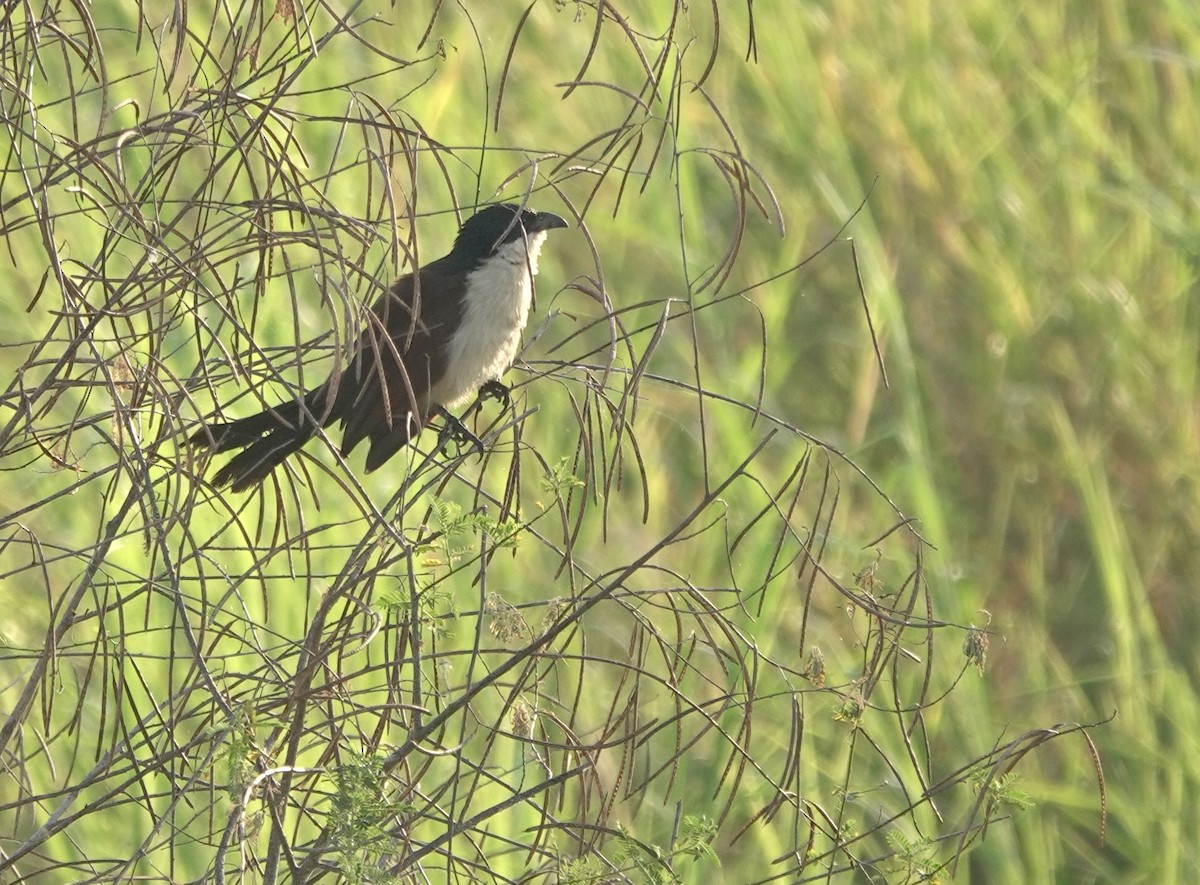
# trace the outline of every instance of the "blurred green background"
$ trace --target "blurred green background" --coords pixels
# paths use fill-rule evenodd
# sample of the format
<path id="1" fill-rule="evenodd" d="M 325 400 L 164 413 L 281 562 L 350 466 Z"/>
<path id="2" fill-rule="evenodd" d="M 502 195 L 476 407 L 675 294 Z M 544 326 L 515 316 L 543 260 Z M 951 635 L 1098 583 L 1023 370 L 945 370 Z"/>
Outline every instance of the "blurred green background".
<path id="1" fill-rule="evenodd" d="M 600 320 L 598 305 L 558 286 L 601 274 L 609 297 L 634 326 L 656 320 L 666 298 L 696 298 L 695 282 L 721 263 L 738 220 L 724 177 L 700 146 L 736 145 L 782 213 L 751 211 L 723 294 L 755 287 L 685 335 L 667 334 L 651 368 L 666 378 L 689 378 L 697 358 L 707 387 L 744 403 L 762 394 L 763 410 L 848 453 L 937 547 L 924 557 L 938 618 L 994 631 L 985 676 L 967 673 L 935 717 L 938 743 L 972 757 L 1031 728 L 1113 719 L 1092 732 L 1105 770 L 1107 823 L 1101 847 L 1101 799 L 1087 748 L 1076 736 L 1041 748 L 1021 764 L 1021 784 L 1037 806 L 992 827 L 953 881 L 1191 883 L 1200 878 L 1200 763 L 1196 591 L 1200 570 L 1196 369 L 1200 322 L 1197 300 L 1200 8 L 1185 2 L 930 3 L 760 2 L 714 9 L 692 2 L 682 32 L 695 35 L 650 59 L 611 21 L 586 79 L 636 84 L 647 64 L 678 73 L 679 91 L 650 98 L 640 141 L 618 158 L 636 170 L 629 183 L 558 168 L 555 159 L 624 121 L 632 103 L 616 91 L 586 85 L 563 97 L 594 39 L 595 11 L 580 3 L 535 4 L 510 55 L 523 5 L 469 3 L 441 10 L 422 50 L 416 48 L 433 11 L 423 4 L 359 6 L 350 14 L 376 42 L 420 63 L 404 69 L 350 40 L 332 40 L 291 86 L 286 106 L 315 118 L 377 99 L 418 121 L 432 140 L 458 147 L 461 164 L 417 170 L 423 212 L 488 199 L 514 173 L 505 196 L 520 195 L 531 157 L 560 190 L 539 192 L 537 208 L 581 211 L 588 236 L 561 237 L 543 256 L 540 307 L 558 322 Z M 643 387 L 643 447 L 655 450 L 647 480 L 656 509 L 648 523 L 613 524 L 609 544 L 634 545 L 671 521 L 685 491 L 741 453 L 717 445 L 704 464 L 667 457 L 696 428 L 677 419 L 679 394 L 666 384 Z M 91 14 L 127 52 L 108 54 L 112 93 L 87 95 L 92 114 L 130 98 L 117 72 L 153 69 L 151 44 L 124 3 L 96 2 Z M 11 278 L 9 329 L 21 340 L 39 331 L 39 316 L 23 312 L 45 269 L 10 250 L 0 258 Z M 880 525 L 877 512 L 856 519 L 857 492 L 847 491 L 842 580 L 872 558 L 860 548 Z M 799 271 L 763 284 L 821 248 L 847 221 L 890 384 L 883 386 L 864 317 L 850 244 L 840 240 Z M 629 34 L 654 37 L 672 24 L 668 4 L 619 4 Z M 421 224 L 425 255 L 440 254 L 456 224 L 448 215 Z M 4 495 L 6 510 L 46 488 L 43 475 L 14 477 Z M 385 278 L 405 265 L 398 253 L 364 249 L 364 262 Z M 719 443 L 747 434 L 745 412 L 723 417 L 710 431 Z M 314 169 L 337 158 L 334 141 L 302 141 Z M 299 320 L 311 332 L 341 319 L 327 304 Z M 652 153 L 669 117 L 677 166 Z M 268 338 L 288 340 L 292 318 L 266 317 Z M 740 882 L 736 849 L 711 876 Z M 571 352 L 584 355 L 607 339 L 597 326 Z M 222 15 L 219 5 L 187 4 L 194 22 Z M 549 415 L 569 415 L 568 407 L 531 388 Z M 0 600 L 19 609 L 24 588 L 8 583 Z M 788 635 L 760 640 L 788 649 Z M 277 14 L 263 28 L 289 28 Z M 24 631 L 18 615 L 5 632 Z"/>
<path id="2" fill-rule="evenodd" d="M 991 835 L 980 882 L 1192 881 L 1200 872 L 1196 847 L 1196 737 L 1197 423 L 1196 372 L 1200 314 L 1196 296 L 1197 60 L 1200 56 L 1200 14 L 1185 3 L 904 4 L 803 4 L 788 24 L 759 32 L 761 89 L 745 88 L 739 105 L 772 122 L 773 136 L 755 150 L 782 191 L 828 220 L 875 181 L 865 218 L 850 227 L 869 257 L 864 272 L 886 343 L 891 390 L 880 390 L 860 338 L 851 344 L 821 298 L 809 295 L 793 313 L 797 373 L 822 377 L 795 406 L 805 428 L 828 427 L 921 522 L 939 552 L 931 560 L 944 578 L 939 598 L 949 618 L 986 608 L 1004 641 L 993 643 L 989 676 L 953 703 L 965 718 L 1012 731 L 1051 721 L 1115 719 L 1095 734 L 1108 774 L 1108 847 L 1098 849 L 1093 828 L 1096 800 L 1082 758 L 1047 760 L 1040 810 Z"/>

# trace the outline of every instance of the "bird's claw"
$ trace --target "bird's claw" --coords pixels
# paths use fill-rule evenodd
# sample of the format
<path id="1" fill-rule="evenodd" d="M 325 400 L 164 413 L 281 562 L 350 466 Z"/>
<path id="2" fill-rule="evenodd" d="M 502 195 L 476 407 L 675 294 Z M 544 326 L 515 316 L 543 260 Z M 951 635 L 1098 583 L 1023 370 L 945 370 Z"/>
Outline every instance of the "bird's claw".
<path id="1" fill-rule="evenodd" d="M 492 379 L 485 382 L 479 389 L 479 398 L 481 401 L 488 398 L 492 398 L 501 403 L 503 409 L 508 409 L 511 405 L 511 389 L 498 380 Z"/>
<path id="2" fill-rule="evenodd" d="M 468 429 L 457 417 L 445 412 L 442 416 L 445 422 L 439 434 L 438 450 L 445 455 L 451 443 L 456 445 L 469 444 L 482 457 L 484 453 L 484 446 L 482 440 Z"/>

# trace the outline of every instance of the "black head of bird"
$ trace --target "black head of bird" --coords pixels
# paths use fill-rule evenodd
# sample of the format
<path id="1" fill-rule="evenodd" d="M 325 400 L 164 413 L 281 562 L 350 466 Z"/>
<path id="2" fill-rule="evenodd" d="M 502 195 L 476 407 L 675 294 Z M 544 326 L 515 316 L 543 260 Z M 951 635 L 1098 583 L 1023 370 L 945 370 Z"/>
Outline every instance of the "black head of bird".
<path id="1" fill-rule="evenodd" d="M 453 420 L 446 411 L 476 394 L 482 387 L 505 390 L 498 380 L 515 358 L 528 317 L 540 250 L 549 231 L 568 226 L 562 217 L 509 204 L 495 204 L 482 209 L 464 223 L 449 254 L 399 279 L 370 310 L 349 363 L 316 388 L 254 415 L 229 422 L 205 424 L 189 440 L 216 453 L 241 449 L 213 478 L 213 484 L 239 491 L 253 487 L 316 434 L 317 428 L 343 423 L 342 454 L 348 456 L 361 440 L 369 440 L 366 470 L 375 470 L 411 441 L 436 412 Z"/>

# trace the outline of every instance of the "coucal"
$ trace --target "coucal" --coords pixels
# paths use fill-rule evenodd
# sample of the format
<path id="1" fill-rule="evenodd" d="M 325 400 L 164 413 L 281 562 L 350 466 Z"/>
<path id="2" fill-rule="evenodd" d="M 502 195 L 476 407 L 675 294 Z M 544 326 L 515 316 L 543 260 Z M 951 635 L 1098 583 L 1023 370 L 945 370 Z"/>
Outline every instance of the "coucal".
<path id="1" fill-rule="evenodd" d="M 435 412 L 458 424 L 448 411 L 482 389 L 506 398 L 507 390 L 498 380 L 515 358 L 528 317 L 540 250 L 549 230 L 568 227 L 562 217 L 506 203 L 483 208 L 464 223 L 449 254 L 399 279 L 373 307 L 348 365 L 316 388 L 255 415 L 225 423 L 208 423 L 190 437 L 190 442 L 217 453 L 243 449 L 215 474 L 212 484 L 242 491 L 253 487 L 315 435 L 317 429 L 340 421 L 343 427 L 341 451 L 347 457 L 364 438 L 371 441 L 365 465 L 368 472 L 378 468 L 415 437 Z"/>

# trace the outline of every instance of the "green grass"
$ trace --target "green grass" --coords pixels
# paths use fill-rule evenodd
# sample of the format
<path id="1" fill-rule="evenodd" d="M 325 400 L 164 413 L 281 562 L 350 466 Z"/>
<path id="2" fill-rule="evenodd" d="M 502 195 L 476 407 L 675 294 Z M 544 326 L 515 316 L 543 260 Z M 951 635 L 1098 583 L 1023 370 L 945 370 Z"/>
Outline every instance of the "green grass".
<path id="1" fill-rule="evenodd" d="M 3 523 L 0 709 L 12 710 L 65 599 L 86 586 L 80 622 L 69 626 L 5 763 L 28 779 L 0 788 L 4 851 L 32 835 L 76 784 L 128 736 L 140 768 L 108 772 L 69 810 L 80 818 L 13 869 L 67 882 L 145 848 L 133 873 L 203 876 L 244 794 L 248 877 L 271 875 L 269 789 L 294 784 L 283 826 L 295 846 L 318 836 L 332 808 L 359 822 L 341 868 L 374 858 L 381 790 L 414 846 L 481 812 L 582 759 L 559 746 L 608 738 L 578 785 L 519 803 L 450 843 L 458 860 L 487 858 L 489 882 L 515 879 L 548 856 L 598 839 L 635 881 L 652 881 L 654 850 L 670 853 L 682 814 L 721 819 L 711 859 L 677 860 L 682 881 L 754 882 L 802 864 L 808 813 L 851 837 L 858 858 L 895 854 L 949 860 L 977 797 L 965 783 L 904 814 L 924 788 L 1000 746 L 1029 747 L 1015 786 L 1035 802 L 973 837 L 953 882 L 1192 882 L 1197 874 L 1197 606 L 1197 226 L 1194 210 L 1200 13 L 1184 2 L 969 3 L 755 3 L 753 33 L 744 8 L 722 5 L 718 45 L 709 6 L 693 3 L 668 44 L 666 4 L 619 5 L 632 31 L 608 20 L 585 72 L 596 12 L 580 5 L 533 7 L 499 89 L 519 11 L 492 4 L 442 10 L 424 47 L 416 44 L 432 11 L 366 5 L 349 15 L 363 40 L 337 35 L 312 56 L 305 26 L 236 12 L 262 55 L 237 62 L 246 90 L 222 98 L 182 84 L 222 83 L 233 61 L 222 10 L 189 3 L 189 28 L 222 39 L 186 41 L 169 78 L 178 30 L 163 31 L 161 53 L 125 4 L 95 3 L 96 39 L 72 24 L 79 45 L 106 48 L 84 61 L 52 41 L 33 66 L 11 39 L 5 76 L 23 76 L 37 125 L 5 85 L 4 272 L 9 284 L 0 366 L 10 379 L 0 413 Z M 512 371 L 519 408 L 537 408 L 485 463 L 468 460 L 454 474 L 400 466 L 348 488 L 328 447 L 310 445 L 315 492 L 209 502 L 173 434 L 260 383 L 288 385 L 303 342 L 355 322 L 352 305 L 408 265 L 411 205 L 423 260 L 441 253 L 454 233 L 450 204 L 521 196 L 537 159 L 539 208 L 584 210 L 585 230 L 556 238 L 545 254 L 526 370 Z M 557 597 L 581 600 L 606 592 L 544 660 L 535 654 L 453 716 L 424 751 L 348 796 L 337 773 L 401 746 L 412 726 L 513 660 Z M 986 672 L 964 671 L 963 629 L 886 633 L 802 558 L 819 544 L 823 572 L 846 587 L 877 558 L 875 594 L 940 621 L 991 629 Z M 525 521 L 516 549 L 482 559 L 478 527 L 430 543 L 432 497 Z M 84 163 L 44 192 L 56 220 L 48 238 L 31 226 L 17 166 L 40 169 L 71 140 L 95 149 L 109 176 Z M 139 403 L 140 448 L 123 446 L 109 414 L 119 408 L 100 364 L 125 352 L 154 387 Z M 584 292 L 601 281 L 622 325 L 607 398 L 630 416 L 628 371 L 641 370 L 635 421 L 621 430 L 596 390 L 610 341 L 601 306 Z M 805 445 L 792 426 L 850 455 L 934 546 L 921 551 L 922 585 L 907 584 L 919 545 L 903 529 L 874 544 L 899 518 L 846 461 Z M 145 283 L 98 323 L 69 370 L 49 364 L 127 276 Z M 868 198 L 848 227 L 888 374 L 884 387 L 867 332 L 850 246 L 840 241 L 794 273 Z M 825 832 L 804 875 L 859 881 Z M 1089 748 L 1079 733 L 1039 742 L 1054 725 L 1105 721 L 1090 732 L 1104 768 L 1106 824 Z M 122 141 L 135 125 L 171 108 L 206 108 L 191 118 Z M 872 695 L 856 728 L 834 717 L 869 674 Z M 512 634 L 489 633 L 488 593 L 517 608 Z M 782 431 L 687 525 L 682 522 L 775 428 Z M 798 676 L 814 645 L 825 654 L 827 689 Z M 74 382 L 36 399 L 29 415 L 16 394 L 57 376 Z M 790 800 L 761 818 L 791 751 Z M 882 861 L 873 881 L 917 881 L 916 867 Z M 512 717 L 525 704 L 538 712 L 536 753 Z M 559 826 L 605 805 L 604 833 Z M 70 301 L 48 267 L 53 254 L 84 294 Z M 426 664 L 420 704 L 413 693 L 414 629 Z M 289 203 L 257 217 L 246 209 L 264 190 Z M 204 206 L 176 202 L 215 168 Z M 204 702 L 202 659 L 229 708 Z M 277 52 L 291 55 L 295 81 L 269 73 Z M 54 469 L 30 433 L 78 470 Z M 652 98 L 637 48 L 664 83 Z M 312 6 L 313 41 L 336 24 Z M 105 528 L 131 493 L 114 542 Z M 147 3 L 147 21 L 161 25 L 170 11 Z M 742 216 L 736 263 L 722 265 Z M 617 148 L 593 138 L 623 124 Z M 749 189 L 768 209 L 738 208 Z"/>

